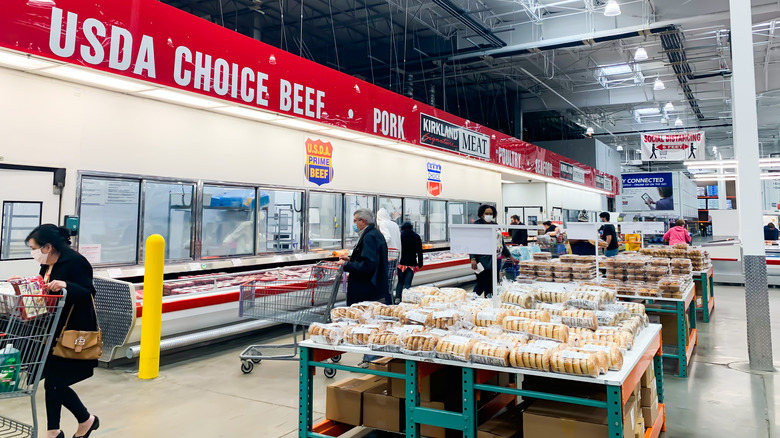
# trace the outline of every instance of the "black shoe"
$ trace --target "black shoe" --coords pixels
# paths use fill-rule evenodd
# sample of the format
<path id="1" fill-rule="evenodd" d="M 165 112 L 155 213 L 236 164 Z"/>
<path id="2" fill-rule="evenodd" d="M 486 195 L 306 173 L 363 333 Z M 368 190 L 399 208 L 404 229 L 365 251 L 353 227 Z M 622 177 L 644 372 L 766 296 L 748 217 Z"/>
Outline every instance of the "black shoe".
<path id="1" fill-rule="evenodd" d="M 74 438 L 88 438 L 93 431 L 97 430 L 100 426 L 99 418 L 96 415 L 93 424 L 84 436 L 80 437 L 76 437 L 74 434 Z M 64 434 L 63 437 L 61 438 L 64 438 Z"/>

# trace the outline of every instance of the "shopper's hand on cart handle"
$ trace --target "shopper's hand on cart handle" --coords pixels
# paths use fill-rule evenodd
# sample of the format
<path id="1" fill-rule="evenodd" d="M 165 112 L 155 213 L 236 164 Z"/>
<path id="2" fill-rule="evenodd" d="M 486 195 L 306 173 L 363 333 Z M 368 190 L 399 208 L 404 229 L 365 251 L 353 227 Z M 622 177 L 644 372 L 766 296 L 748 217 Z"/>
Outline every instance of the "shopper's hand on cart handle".
<path id="1" fill-rule="evenodd" d="M 347 261 L 349 260 L 341 259 L 335 263 L 338 264 L 336 265 L 343 266 L 345 265 L 349 262 Z"/>
<path id="2" fill-rule="evenodd" d="M 471 268 L 472 270 L 476 270 L 477 268 L 477 263 L 476 259 L 471 259 Z"/>
<path id="3" fill-rule="evenodd" d="M 59 280 L 54 280 L 47 284 L 46 287 L 50 292 L 59 292 L 64 289 L 68 287 L 67 286 L 66 282 Z"/>

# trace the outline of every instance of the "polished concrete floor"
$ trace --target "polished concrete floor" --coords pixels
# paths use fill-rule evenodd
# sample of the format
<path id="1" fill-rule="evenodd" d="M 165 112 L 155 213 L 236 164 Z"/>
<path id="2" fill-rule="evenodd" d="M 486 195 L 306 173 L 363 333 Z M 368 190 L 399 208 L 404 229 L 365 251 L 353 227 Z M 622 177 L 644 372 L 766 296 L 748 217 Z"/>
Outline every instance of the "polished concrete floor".
<path id="1" fill-rule="evenodd" d="M 265 361 L 250 375 L 241 374 L 238 356 L 246 340 L 207 347 L 164 358 L 160 379 L 140 381 L 131 367 L 97 370 L 95 378 L 74 386 L 89 408 L 101 418 L 102 427 L 93 437 L 129 438 L 134 437 L 297 437 L 297 362 Z M 780 437 L 780 376 L 745 372 L 740 365 L 748 359 L 743 288 L 716 285 L 716 310 L 710 323 L 699 325 L 699 341 L 690 378 L 682 379 L 666 374 L 667 437 L 728 437 L 753 438 Z M 20 400 L 0 401 L 0 415 L 29 421 L 29 405 Z M 315 420 L 323 417 L 324 410 L 325 386 L 332 381 L 318 373 L 315 379 Z M 780 362 L 780 317 L 773 319 L 774 357 Z M 772 314 L 780 315 L 780 289 L 770 289 Z M 274 331 L 256 342 L 280 342 L 286 340 L 285 331 Z M 64 411 L 63 427 L 68 437 L 75 431 L 75 421 Z M 344 357 L 344 363 L 357 363 L 358 357 Z M 346 373 L 340 372 L 337 378 L 346 377 Z M 38 396 L 43 411 L 42 394 Z"/>

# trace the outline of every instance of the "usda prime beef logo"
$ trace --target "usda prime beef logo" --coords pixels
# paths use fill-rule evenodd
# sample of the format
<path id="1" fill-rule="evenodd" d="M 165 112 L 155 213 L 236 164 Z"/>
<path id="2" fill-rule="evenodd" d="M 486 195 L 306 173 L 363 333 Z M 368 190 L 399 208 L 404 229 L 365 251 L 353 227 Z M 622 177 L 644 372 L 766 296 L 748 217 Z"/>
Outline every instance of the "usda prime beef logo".
<path id="1" fill-rule="evenodd" d="M 477 157 L 486 159 L 490 159 L 490 140 L 489 136 L 472 131 L 465 128 L 421 113 L 421 124 L 420 141 L 422 144 L 466 154 Z"/>

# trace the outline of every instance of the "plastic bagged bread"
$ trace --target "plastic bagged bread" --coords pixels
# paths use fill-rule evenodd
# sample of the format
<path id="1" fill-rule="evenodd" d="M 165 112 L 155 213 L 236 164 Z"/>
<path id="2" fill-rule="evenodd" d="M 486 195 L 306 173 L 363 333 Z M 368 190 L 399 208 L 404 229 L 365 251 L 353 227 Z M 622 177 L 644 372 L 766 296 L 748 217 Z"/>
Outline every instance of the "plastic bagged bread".
<path id="1" fill-rule="evenodd" d="M 635 315 L 625 320 L 621 321 L 617 324 L 615 326 L 631 333 L 633 337 L 636 337 L 645 326 L 645 320 L 642 316 Z"/>
<path id="2" fill-rule="evenodd" d="M 312 323 L 309 327 L 308 332 L 310 339 L 315 343 L 327 345 L 337 345 L 341 343 L 346 325 L 342 323 L 330 323 L 326 324 L 318 323 Z"/>
<path id="3" fill-rule="evenodd" d="M 597 319 L 599 326 L 613 326 L 617 325 L 621 321 L 630 318 L 630 313 L 624 311 L 622 312 L 617 312 L 611 311 L 602 310 L 596 311 L 594 313 Z"/>
<path id="4" fill-rule="evenodd" d="M 472 325 L 480 327 L 501 326 L 504 319 L 508 313 L 506 309 L 485 309 L 472 314 Z"/>
<path id="5" fill-rule="evenodd" d="M 557 373 L 576 375 L 581 375 L 593 377 L 598 377 L 601 369 L 601 364 L 598 358 L 595 354 L 590 354 L 582 352 L 567 350 L 560 350 L 551 353 L 550 360 L 550 370 Z"/>
<path id="6" fill-rule="evenodd" d="M 502 326 L 504 330 L 511 332 L 532 334 L 535 330 L 535 327 L 538 321 L 531 319 L 522 317 L 512 316 L 508 316 L 504 318 Z"/>
<path id="7" fill-rule="evenodd" d="M 411 310 L 413 306 L 406 303 L 402 303 L 398 305 L 382 305 L 377 307 L 374 313 L 374 317 L 376 320 L 389 321 L 402 321 L 407 311 Z"/>
<path id="8" fill-rule="evenodd" d="M 480 341 L 476 341 L 471 351 L 471 361 L 474 363 L 496 366 L 510 366 L 509 355 L 511 350 L 516 344 L 510 344 L 501 340 L 484 340 Z"/>
<path id="9" fill-rule="evenodd" d="M 463 313 L 454 309 L 447 309 L 432 312 L 428 320 L 428 326 L 432 328 L 445 329 L 458 326 L 462 324 L 464 320 L 464 316 Z"/>
<path id="10" fill-rule="evenodd" d="M 571 327 L 569 330 L 569 344 L 576 346 L 582 345 L 586 341 L 592 339 L 595 335 L 595 331 L 590 329 L 583 328 L 577 327 Z"/>
<path id="11" fill-rule="evenodd" d="M 348 307 L 335 307 L 331 309 L 330 316 L 332 322 L 337 322 L 342 321 L 347 319 L 347 313 L 349 309 Z"/>
<path id="12" fill-rule="evenodd" d="M 450 297 L 454 302 L 461 301 L 465 301 L 468 295 L 465 289 L 459 288 L 439 288 L 440 294 Z"/>
<path id="13" fill-rule="evenodd" d="M 644 304 L 640 303 L 626 302 L 622 302 L 620 303 L 616 303 L 605 305 L 602 309 L 605 311 L 610 311 L 618 313 L 625 312 L 634 315 L 646 316 L 646 310 Z"/>
<path id="14" fill-rule="evenodd" d="M 416 304 L 420 304 L 424 296 L 434 295 L 439 293 L 439 289 L 434 287 L 419 286 L 402 290 L 402 301 L 407 303 Z"/>
<path id="15" fill-rule="evenodd" d="M 567 349 L 571 351 L 581 352 L 582 353 L 595 355 L 599 366 L 599 373 L 604 374 L 610 370 L 610 359 L 607 352 L 599 348 L 603 348 L 604 347 L 593 346 L 589 348 L 581 347 L 568 347 Z"/>
<path id="16" fill-rule="evenodd" d="M 380 326 L 376 324 L 363 324 L 359 325 L 355 325 L 346 327 L 343 336 L 343 343 L 350 345 L 363 346 L 368 345 L 371 334 L 380 330 Z"/>
<path id="17" fill-rule="evenodd" d="M 440 338 L 440 337 L 429 332 L 423 332 L 421 333 L 413 333 L 406 336 L 402 340 L 401 352 L 408 355 L 431 358 L 436 356 L 436 346 Z"/>
<path id="18" fill-rule="evenodd" d="M 419 308 L 415 308 L 407 311 L 403 316 L 401 320 L 402 324 L 406 324 L 425 325 L 429 324 L 431 315 L 434 311 L 433 309 Z"/>
<path id="19" fill-rule="evenodd" d="M 443 359 L 454 360 L 466 362 L 470 361 L 471 357 L 472 348 L 478 340 L 456 335 L 449 335 L 444 337 L 443 337 L 437 342 L 435 347 L 436 353 L 436 357 Z"/>
<path id="20" fill-rule="evenodd" d="M 535 294 L 532 290 L 516 289 L 512 289 L 501 292 L 500 296 L 501 302 L 508 303 L 525 308 L 532 308 L 535 300 Z"/>
<path id="21" fill-rule="evenodd" d="M 542 322 L 550 322 L 551 318 L 550 314 L 546 310 L 524 309 L 515 307 L 514 309 L 510 308 L 506 308 L 511 312 L 507 315 L 512 316 L 533 319 Z"/>
<path id="22" fill-rule="evenodd" d="M 509 365 L 516 368 L 524 368 L 542 371 L 550 371 L 550 359 L 552 352 L 560 348 L 560 344 L 548 341 L 546 342 L 535 342 L 523 345 L 517 345 L 511 349 L 509 356 Z"/>
<path id="23" fill-rule="evenodd" d="M 565 303 L 553 303 L 537 302 L 534 307 L 537 310 L 541 310 L 545 311 L 552 316 L 561 316 L 565 308 Z"/>
<path id="24" fill-rule="evenodd" d="M 570 299 L 571 293 L 567 291 L 555 291 L 543 290 L 537 293 L 537 299 L 544 302 L 549 303 L 566 303 Z"/>
<path id="25" fill-rule="evenodd" d="M 607 341 L 616 343 L 621 349 L 630 350 L 633 345 L 633 339 L 634 337 L 630 332 L 622 330 L 616 327 L 601 327 L 596 331 L 591 339 Z"/>
<path id="26" fill-rule="evenodd" d="M 372 351 L 390 352 L 400 352 L 402 335 L 398 333 L 389 330 L 383 331 L 376 330 L 369 336 L 368 346 Z"/>
<path id="27" fill-rule="evenodd" d="M 590 340 L 579 348 L 586 351 L 604 352 L 608 360 L 607 368 L 611 371 L 619 371 L 623 365 L 623 354 L 620 348 L 617 344 L 605 341 L 598 341 Z"/>
<path id="28" fill-rule="evenodd" d="M 550 340 L 562 343 L 566 343 L 569 342 L 569 327 L 563 324 L 553 323 L 538 322 L 531 328 L 532 332 L 528 334 L 531 339 L 546 340 Z"/>
<path id="29" fill-rule="evenodd" d="M 568 307 L 586 310 L 598 310 L 606 302 L 601 293 L 590 291 L 575 291 L 567 302 Z"/>
<path id="30" fill-rule="evenodd" d="M 471 328 L 471 331 L 478 335 L 491 339 L 496 337 L 503 333 L 502 328 L 498 326 L 494 326 L 484 327 L 476 326 Z"/>
<path id="31" fill-rule="evenodd" d="M 579 309 L 577 310 L 567 310 L 562 312 L 561 317 L 561 323 L 569 327 L 579 327 L 591 329 L 597 329 L 599 324 L 596 315 L 593 311 Z"/>

